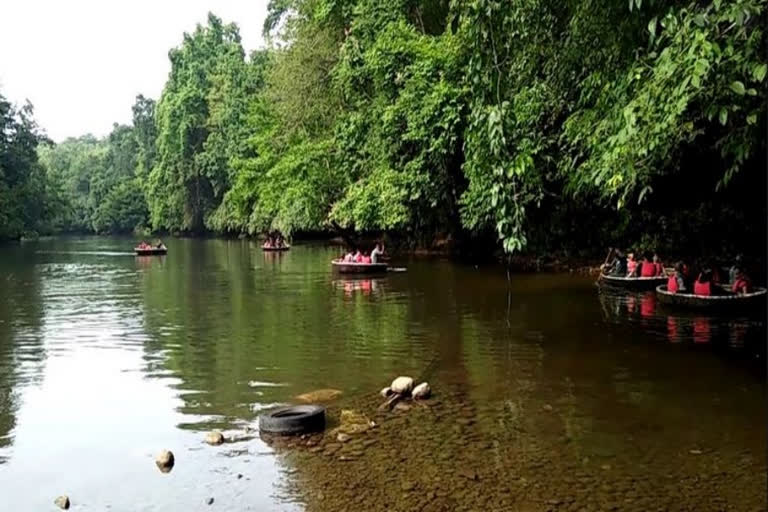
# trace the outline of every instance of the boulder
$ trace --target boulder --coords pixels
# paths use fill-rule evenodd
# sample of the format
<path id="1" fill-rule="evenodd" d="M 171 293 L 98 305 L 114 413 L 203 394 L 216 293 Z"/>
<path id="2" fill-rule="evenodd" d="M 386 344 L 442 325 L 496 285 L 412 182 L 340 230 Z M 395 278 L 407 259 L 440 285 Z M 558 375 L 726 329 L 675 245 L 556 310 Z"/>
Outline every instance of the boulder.
<path id="1" fill-rule="evenodd" d="M 314 403 L 329 402 L 334 400 L 344 393 L 340 390 L 334 389 L 318 389 L 310 392 L 295 396 L 294 398 L 298 401 L 306 403 Z"/>
<path id="2" fill-rule="evenodd" d="M 68 497 L 69 496 L 63 495 L 58 497 L 54 500 L 54 504 L 60 508 L 64 510 L 66 510 L 70 508 L 70 501 Z"/>
<path id="3" fill-rule="evenodd" d="M 426 399 L 430 397 L 431 393 L 431 388 L 427 382 L 423 382 L 414 388 L 411 393 L 414 399 Z"/>
<path id="4" fill-rule="evenodd" d="M 393 392 L 402 395 L 409 395 L 413 387 L 413 379 L 409 377 L 400 376 L 393 380 L 390 387 Z"/>
<path id="5" fill-rule="evenodd" d="M 210 445 L 219 445 L 225 442 L 225 439 L 222 433 L 218 431 L 213 431 L 206 434 L 205 442 Z"/>
<path id="6" fill-rule="evenodd" d="M 168 450 L 162 450 L 157 456 L 155 461 L 157 466 L 161 472 L 166 473 L 170 472 L 173 467 L 175 463 L 175 459 L 173 453 Z"/>
<path id="7" fill-rule="evenodd" d="M 394 393 L 390 387 L 386 387 L 382 389 L 379 394 L 383 397 L 386 398 L 387 398 Z"/>

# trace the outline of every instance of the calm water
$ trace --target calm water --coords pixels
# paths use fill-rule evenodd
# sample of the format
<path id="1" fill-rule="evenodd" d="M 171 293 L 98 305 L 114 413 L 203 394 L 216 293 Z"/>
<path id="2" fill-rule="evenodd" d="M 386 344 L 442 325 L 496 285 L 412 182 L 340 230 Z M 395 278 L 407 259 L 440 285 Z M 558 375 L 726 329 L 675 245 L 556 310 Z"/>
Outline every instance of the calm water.
<path id="1" fill-rule="evenodd" d="M 48 510 L 57 494 L 69 494 L 75 510 L 153 511 L 222 510 L 765 510 L 765 318 L 752 316 L 704 317 L 661 309 L 651 294 L 598 293 L 591 279 L 564 275 L 514 275 L 509 285 L 502 269 L 461 265 L 444 260 L 394 260 L 409 271 L 373 279 L 345 279 L 331 274 L 329 261 L 339 250 L 319 245 L 297 245 L 286 254 L 264 254 L 257 245 L 246 241 L 168 239 L 168 257 L 134 258 L 130 239 L 86 238 L 43 241 L 0 248 L 0 490 L 4 511 Z M 214 428 L 244 434 L 263 409 L 292 401 L 292 396 L 319 388 L 342 389 L 343 395 L 328 406 L 331 424 L 341 409 L 353 409 L 377 420 L 380 427 L 341 447 L 331 435 L 299 442 L 271 442 L 253 435 L 213 448 L 202 442 L 205 433 Z M 377 391 L 401 374 L 428 379 L 436 394 L 430 405 L 392 413 L 377 413 Z M 177 465 L 169 475 L 158 472 L 153 455 L 165 448 L 175 451 Z"/>

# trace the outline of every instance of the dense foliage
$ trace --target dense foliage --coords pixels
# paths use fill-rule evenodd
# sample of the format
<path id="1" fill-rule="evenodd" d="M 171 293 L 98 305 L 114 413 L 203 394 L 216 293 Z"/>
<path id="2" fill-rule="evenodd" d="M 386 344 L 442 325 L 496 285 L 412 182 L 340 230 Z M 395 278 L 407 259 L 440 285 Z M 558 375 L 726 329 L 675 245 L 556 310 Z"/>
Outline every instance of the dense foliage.
<path id="1" fill-rule="evenodd" d="M 258 233 L 274 229 L 285 232 L 345 230 L 397 233 L 419 243 L 439 237 L 497 239 L 506 252 L 562 245 L 564 239 L 601 244 L 630 239 L 647 246 L 662 246 L 683 236 L 681 217 L 724 211 L 723 223 L 740 223 L 756 214 L 765 219 L 765 198 L 744 205 L 742 191 L 763 186 L 766 82 L 765 0 L 647 1 L 439 0 L 272 0 L 264 29 L 269 47 L 245 57 L 237 27 L 212 16 L 170 52 L 171 72 L 158 104 L 140 96 L 135 106 L 133 127 L 117 126 L 104 141 L 85 136 L 40 151 L 49 179 L 63 190 L 68 228 L 121 232 L 139 227 L 176 232 Z M 656 230 L 639 229 L 653 210 Z M 732 236 L 752 236 L 748 231 L 735 229 Z"/>

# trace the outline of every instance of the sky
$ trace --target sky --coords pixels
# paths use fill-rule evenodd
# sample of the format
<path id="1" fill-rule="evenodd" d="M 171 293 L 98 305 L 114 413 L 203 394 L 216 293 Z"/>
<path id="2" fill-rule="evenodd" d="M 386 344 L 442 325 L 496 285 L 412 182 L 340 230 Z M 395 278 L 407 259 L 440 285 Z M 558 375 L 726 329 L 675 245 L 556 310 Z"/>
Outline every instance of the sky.
<path id="1" fill-rule="evenodd" d="M 100 137 L 109 133 L 114 122 L 130 123 L 135 96 L 140 93 L 158 100 L 170 68 L 167 51 L 181 43 L 184 32 L 192 32 L 197 23 L 205 23 L 209 10 L 226 22 L 237 22 L 246 52 L 264 46 L 261 31 L 269 0 L 0 0 L 0 93 L 13 103 L 22 104 L 27 98 L 35 106 L 35 120 L 55 142 L 59 142 L 68 137 L 91 133 Z"/>

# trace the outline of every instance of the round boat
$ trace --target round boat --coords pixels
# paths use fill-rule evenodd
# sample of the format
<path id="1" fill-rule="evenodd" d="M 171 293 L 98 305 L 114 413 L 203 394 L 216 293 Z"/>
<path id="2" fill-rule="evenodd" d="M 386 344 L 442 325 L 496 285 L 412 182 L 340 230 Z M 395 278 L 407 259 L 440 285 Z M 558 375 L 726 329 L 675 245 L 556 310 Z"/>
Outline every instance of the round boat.
<path id="1" fill-rule="evenodd" d="M 287 251 L 291 248 L 290 247 L 289 245 L 283 245 L 285 246 L 277 247 L 272 247 L 262 246 L 263 251 L 268 252 L 274 252 Z"/>
<path id="2" fill-rule="evenodd" d="M 134 250 L 137 256 L 146 256 L 163 255 L 167 254 L 167 248 L 164 247 L 160 248 L 155 247 L 146 249 L 136 247 Z"/>
<path id="3" fill-rule="evenodd" d="M 757 287 L 754 292 L 746 294 L 734 294 L 718 287 L 717 290 L 720 294 L 708 296 L 697 295 L 690 293 L 672 293 L 668 291 L 666 285 L 661 285 L 656 288 L 656 292 L 659 302 L 664 304 L 703 310 L 722 310 L 749 309 L 759 307 L 764 307 L 767 293 L 766 288 Z"/>
<path id="4" fill-rule="evenodd" d="M 666 284 L 668 277 L 666 276 L 644 277 L 624 277 L 607 275 L 601 273 L 599 280 L 601 284 L 633 290 L 654 290 L 658 285 Z"/>
<path id="5" fill-rule="evenodd" d="M 382 273 L 387 271 L 387 263 L 368 263 L 346 262 L 339 260 L 333 260 L 332 263 L 333 268 L 340 273 L 345 274 L 359 274 Z"/>

